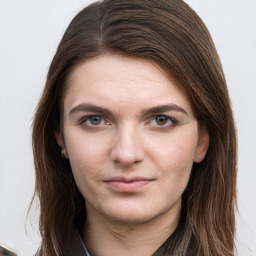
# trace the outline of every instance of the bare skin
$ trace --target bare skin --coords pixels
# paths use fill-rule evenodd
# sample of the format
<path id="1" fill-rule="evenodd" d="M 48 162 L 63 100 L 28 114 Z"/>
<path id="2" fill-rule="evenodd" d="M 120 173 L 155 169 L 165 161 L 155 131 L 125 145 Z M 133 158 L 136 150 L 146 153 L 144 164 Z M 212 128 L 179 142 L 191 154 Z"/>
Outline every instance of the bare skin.
<path id="1" fill-rule="evenodd" d="M 104 55 L 88 61 L 76 68 L 71 75 L 69 82 L 69 88 L 64 100 L 63 133 L 57 133 L 56 138 L 70 162 L 76 183 L 85 200 L 87 209 L 87 219 L 84 229 L 84 241 L 90 253 L 94 256 L 127 255 L 144 256 L 153 254 L 176 228 L 181 206 L 181 197 L 189 179 L 193 163 L 202 161 L 208 148 L 209 136 L 206 130 L 199 126 L 186 95 L 159 67 L 149 61 L 134 59 L 116 55 Z"/>

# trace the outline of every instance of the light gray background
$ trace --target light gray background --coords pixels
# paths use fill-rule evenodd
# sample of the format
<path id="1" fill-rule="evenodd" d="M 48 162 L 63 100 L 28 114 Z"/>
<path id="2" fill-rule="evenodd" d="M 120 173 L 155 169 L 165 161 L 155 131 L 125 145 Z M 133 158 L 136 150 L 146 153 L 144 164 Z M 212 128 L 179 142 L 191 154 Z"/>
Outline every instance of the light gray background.
<path id="1" fill-rule="evenodd" d="M 72 1 L 68 0 L 0 0 L 0 158 L 0 244 L 10 247 L 17 252 L 19 256 L 28 256 L 34 253 L 40 242 L 40 238 L 38 234 L 38 209 L 34 209 L 25 224 L 27 210 L 33 193 L 34 183 L 34 175 L 31 145 L 31 123 L 34 111 L 46 78 L 47 70 L 61 36 L 74 15 L 91 1 L 81 0 Z M 186 2 L 194 8 L 207 25 L 211 33 L 222 61 L 229 88 L 238 130 L 239 144 L 238 206 L 239 210 L 237 217 L 237 238 L 238 256 L 256 255 L 256 169 L 255 165 L 256 153 L 256 97 L 256 0 L 187 0 Z"/>

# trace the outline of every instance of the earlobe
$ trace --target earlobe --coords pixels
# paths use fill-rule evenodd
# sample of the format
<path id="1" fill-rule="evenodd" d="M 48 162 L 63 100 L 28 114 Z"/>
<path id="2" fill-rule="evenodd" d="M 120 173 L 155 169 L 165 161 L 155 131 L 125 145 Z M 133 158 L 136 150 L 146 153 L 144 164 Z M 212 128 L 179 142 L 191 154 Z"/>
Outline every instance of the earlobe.
<path id="1" fill-rule="evenodd" d="M 200 130 L 199 135 L 198 142 L 194 158 L 194 162 L 196 163 L 200 163 L 204 159 L 208 149 L 209 145 L 209 133 L 206 127 L 201 127 Z"/>
<path id="2" fill-rule="evenodd" d="M 65 148 L 65 145 L 62 133 L 58 131 L 59 132 L 55 132 L 55 137 L 58 144 L 61 148 Z"/>
<path id="3" fill-rule="evenodd" d="M 67 152 L 67 150 L 65 149 L 63 149 L 62 148 L 61 153 L 62 158 L 67 159 L 69 158 Z"/>
<path id="4" fill-rule="evenodd" d="M 60 132 L 55 132 L 55 137 L 58 144 L 61 149 L 61 154 L 62 158 L 68 159 L 68 155 L 65 144 L 63 136 L 64 135 Z"/>

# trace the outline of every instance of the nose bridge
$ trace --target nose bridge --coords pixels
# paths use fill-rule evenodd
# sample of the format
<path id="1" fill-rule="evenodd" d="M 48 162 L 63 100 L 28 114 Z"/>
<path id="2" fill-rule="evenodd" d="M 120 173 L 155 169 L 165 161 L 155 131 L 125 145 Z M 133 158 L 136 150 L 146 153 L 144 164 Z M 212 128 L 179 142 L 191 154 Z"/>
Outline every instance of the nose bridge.
<path id="1" fill-rule="evenodd" d="M 117 161 L 122 164 L 125 165 L 130 165 L 136 162 L 139 162 L 143 160 L 144 156 L 143 148 L 142 147 L 140 141 L 140 133 L 138 127 L 132 124 L 127 122 L 128 123 L 124 123 L 118 127 L 116 134 L 116 136 L 112 150 L 111 155 L 112 160 Z"/>

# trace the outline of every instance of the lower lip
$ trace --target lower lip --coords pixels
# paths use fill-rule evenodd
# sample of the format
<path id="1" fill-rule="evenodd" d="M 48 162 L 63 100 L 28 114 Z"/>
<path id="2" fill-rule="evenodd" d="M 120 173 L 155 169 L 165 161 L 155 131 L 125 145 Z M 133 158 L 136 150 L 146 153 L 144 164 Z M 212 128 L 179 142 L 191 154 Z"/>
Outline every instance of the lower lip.
<path id="1" fill-rule="evenodd" d="M 152 180 L 144 180 L 140 181 L 141 180 L 137 181 L 128 182 L 114 181 L 107 181 L 106 184 L 112 189 L 119 192 L 134 192 L 142 190 L 144 188 L 152 182 Z"/>

